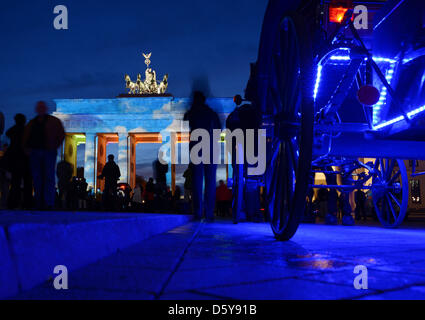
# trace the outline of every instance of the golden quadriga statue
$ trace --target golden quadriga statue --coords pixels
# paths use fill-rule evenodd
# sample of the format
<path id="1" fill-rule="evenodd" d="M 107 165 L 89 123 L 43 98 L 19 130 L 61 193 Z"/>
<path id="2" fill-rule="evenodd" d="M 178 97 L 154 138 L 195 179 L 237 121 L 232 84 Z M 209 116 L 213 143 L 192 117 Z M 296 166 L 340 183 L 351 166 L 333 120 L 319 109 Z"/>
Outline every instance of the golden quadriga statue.
<path id="1" fill-rule="evenodd" d="M 125 74 L 126 87 L 129 91 L 128 94 L 163 94 L 166 92 L 168 85 L 168 74 L 166 74 L 161 82 L 156 81 L 156 71 L 149 67 L 151 60 L 150 62 L 151 53 L 147 54 L 142 53 L 145 58 L 145 63 L 147 67 L 145 71 L 145 79 L 146 80 L 142 81 L 140 72 L 137 76 L 136 82 L 132 81 L 129 75 Z"/>

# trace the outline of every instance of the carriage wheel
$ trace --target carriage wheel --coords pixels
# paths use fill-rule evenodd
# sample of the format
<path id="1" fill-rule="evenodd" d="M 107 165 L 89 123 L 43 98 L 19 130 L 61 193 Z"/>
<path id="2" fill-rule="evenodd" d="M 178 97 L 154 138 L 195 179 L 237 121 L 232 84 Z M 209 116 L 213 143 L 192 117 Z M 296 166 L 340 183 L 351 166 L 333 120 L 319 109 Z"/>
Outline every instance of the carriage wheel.
<path id="1" fill-rule="evenodd" d="M 372 195 L 373 201 L 378 218 L 383 226 L 393 228 L 399 226 L 403 221 L 406 214 L 408 203 L 408 178 L 405 165 L 403 160 L 389 159 L 376 159 L 374 168 L 375 172 L 372 183 Z"/>
<path id="2" fill-rule="evenodd" d="M 311 41 L 304 22 L 299 16 L 289 15 L 282 19 L 278 35 L 274 45 L 272 60 L 272 67 L 268 98 L 273 107 L 275 128 L 271 143 L 271 156 L 266 175 L 267 197 L 272 229 L 277 239 L 282 240 L 289 240 L 295 233 L 298 227 L 301 215 L 304 211 L 311 167 L 311 162 L 313 131 L 313 106 L 311 80 L 313 57 L 312 59 Z"/>

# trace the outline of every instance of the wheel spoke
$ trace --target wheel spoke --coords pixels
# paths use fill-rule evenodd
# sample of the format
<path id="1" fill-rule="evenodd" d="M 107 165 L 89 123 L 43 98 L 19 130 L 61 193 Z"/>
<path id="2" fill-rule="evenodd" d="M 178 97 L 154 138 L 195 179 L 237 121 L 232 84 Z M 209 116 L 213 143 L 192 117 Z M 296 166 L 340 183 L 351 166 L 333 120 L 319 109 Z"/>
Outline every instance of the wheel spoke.
<path id="1" fill-rule="evenodd" d="M 401 173 L 401 172 L 399 169 L 396 174 L 392 177 L 391 178 L 389 181 L 389 183 L 390 185 L 396 182 L 396 181 L 399 177 Z"/>
<path id="2" fill-rule="evenodd" d="M 397 160 L 392 159 L 388 161 L 390 162 L 389 163 L 387 168 L 386 177 L 385 175 L 386 179 L 384 180 L 388 180 L 391 176 L 391 174 L 394 168 L 396 161 Z"/>
<path id="3" fill-rule="evenodd" d="M 382 159 L 377 159 L 378 167 L 377 165 L 378 175 L 381 179 L 382 178 L 383 170 L 384 170 L 383 167 Z"/>
<path id="4" fill-rule="evenodd" d="M 280 156 L 279 166 L 278 170 L 280 179 L 277 182 L 277 186 L 275 198 L 274 209 L 274 217 L 275 225 L 280 231 L 282 222 L 281 220 L 282 208 L 282 204 L 284 200 L 282 196 L 280 195 L 283 195 L 284 177 L 284 169 L 285 167 L 281 160 L 284 158 L 283 149 L 283 145 L 282 148 Z"/>
<path id="5" fill-rule="evenodd" d="M 297 169 L 298 161 L 298 157 L 296 153 L 297 152 L 297 148 L 292 138 L 288 143 L 292 165 L 295 172 Z"/>
<path id="6" fill-rule="evenodd" d="M 394 221 L 398 220 L 397 219 L 396 214 L 392 205 L 390 198 L 388 196 L 388 194 L 386 195 L 387 203 L 394 218 Z"/>
<path id="7" fill-rule="evenodd" d="M 400 209 L 401 207 L 401 205 L 397 198 L 390 192 L 388 192 L 388 193 L 392 199 L 397 205 Z"/>
<path id="8" fill-rule="evenodd" d="M 388 162 L 389 160 L 386 161 L 386 159 L 382 159 L 381 166 L 382 164 L 382 177 L 385 178 L 387 173 L 388 166 Z"/>
<path id="9" fill-rule="evenodd" d="M 291 212 L 293 209 L 293 199 L 294 187 L 293 183 L 294 179 L 294 161 L 292 144 L 289 140 L 287 143 L 288 149 L 286 153 L 288 160 L 287 158 L 286 174 L 287 178 L 286 179 L 286 194 L 287 194 L 286 198 L 288 211 Z"/>
<path id="10" fill-rule="evenodd" d="M 270 191 L 270 192 L 274 192 L 276 186 L 276 182 L 278 178 L 276 172 L 277 174 L 277 169 L 276 171 L 279 162 L 277 157 L 278 157 L 280 146 L 277 146 L 270 163 L 270 170 L 271 178 L 269 179 L 270 183 L 270 184 L 268 187 Z"/>
<path id="11" fill-rule="evenodd" d="M 268 187 L 268 194 L 267 192 L 269 207 L 269 211 L 272 216 L 272 221 L 275 221 L 276 217 L 274 216 L 277 214 L 275 210 L 275 205 L 278 186 L 276 185 L 279 183 L 280 175 L 279 166 L 279 162 L 280 146 L 276 146 L 276 148 L 271 162 L 271 166 L 270 173 L 271 177 L 268 180 L 270 181 Z"/>
<path id="12" fill-rule="evenodd" d="M 283 210 L 285 211 L 285 209 L 289 207 L 290 203 L 290 182 L 291 162 L 290 151 L 288 141 L 285 141 L 284 145 L 285 147 L 285 152 L 284 157 L 285 161 L 284 170 L 284 189 L 283 191 L 284 195 L 283 200 L 284 200 L 283 204 L 284 204 Z M 284 211 L 283 214 L 285 213 Z"/>
<path id="13" fill-rule="evenodd" d="M 375 161 L 374 165 L 374 169 L 375 171 L 378 170 L 379 166 L 379 161 L 378 157 Z"/>

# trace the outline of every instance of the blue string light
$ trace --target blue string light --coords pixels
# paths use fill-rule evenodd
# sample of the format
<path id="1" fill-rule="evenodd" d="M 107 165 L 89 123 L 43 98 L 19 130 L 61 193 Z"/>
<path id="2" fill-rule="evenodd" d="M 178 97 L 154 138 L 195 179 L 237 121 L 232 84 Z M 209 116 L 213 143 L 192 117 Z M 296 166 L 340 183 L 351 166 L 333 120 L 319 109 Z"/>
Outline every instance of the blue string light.
<path id="1" fill-rule="evenodd" d="M 393 124 L 401 121 L 404 120 L 404 116 L 399 116 L 395 118 L 384 122 L 378 125 L 374 126 L 374 129 L 377 130 L 381 129 Z M 407 117 L 410 119 L 414 117 L 416 115 L 424 111 L 425 111 L 425 105 L 411 111 L 407 113 Z"/>
<path id="2" fill-rule="evenodd" d="M 322 62 L 325 61 L 324 65 L 331 61 L 332 64 L 338 64 L 335 62 L 341 62 L 350 61 L 351 59 L 349 55 L 332 55 L 328 59 L 324 59 L 318 64 L 316 78 L 313 95 L 315 101 L 320 87 L 320 83 L 323 75 L 323 67 Z M 378 123 L 380 119 L 379 120 L 380 111 L 383 105 L 385 105 L 387 101 L 387 88 L 383 86 L 380 93 L 380 98 L 378 102 L 373 106 L 373 123 Z M 391 84 L 395 71 L 396 63 L 397 61 L 394 59 L 385 58 L 381 57 L 373 57 L 373 61 L 380 63 L 386 63 L 390 64 L 386 73 L 385 77 L 388 83 Z M 392 119 L 381 123 L 373 127 L 376 131 L 403 120 L 405 116 L 399 116 Z M 411 118 L 420 113 L 425 111 L 425 106 L 422 106 L 411 111 L 407 113 L 407 117 Z M 348 51 L 350 50 L 346 48 L 341 48 L 341 50 Z"/>

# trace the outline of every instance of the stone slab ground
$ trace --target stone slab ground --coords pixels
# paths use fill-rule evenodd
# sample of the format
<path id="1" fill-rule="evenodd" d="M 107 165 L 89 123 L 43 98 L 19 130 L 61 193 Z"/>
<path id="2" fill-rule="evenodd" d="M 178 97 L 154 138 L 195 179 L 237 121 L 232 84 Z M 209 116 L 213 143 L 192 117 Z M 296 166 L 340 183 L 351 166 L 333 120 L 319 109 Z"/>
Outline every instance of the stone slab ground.
<path id="1" fill-rule="evenodd" d="M 52 278 L 54 267 L 58 265 L 64 265 L 71 271 L 82 267 L 101 259 L 150 237 L 167 231 L 190 221 L 192 217 L 181 215 L 143 214 L 95 213 L 53 212 L 35 212 L 1 211 L 0 216 L 0 298 L 9 297 L 28 290 Z"/>
<path id="2" fill-rule="evenodd" d="M 224 220 L 212 224 L 190 223 L 162 234 L 158 234 L 79 269 L 69 273 L 69 289 L 60 291 L 53 289 L 52 280 L 14 297 L 16 299 L 156 299 L 164 300 L 255 299 L 425 299 L 425 228 L 403 228 L 392 230 L 374 226 L 359 226 L 349 227 L 303 224 L 293 239 L 287 242 L 278 242 L 273 238 L 269 225 L 262 223 L 242 223 L 234 225 Z M 362 264 L 368 268 L 368 290 L 358 290 L 353 287 L 354 267 Z"/>

